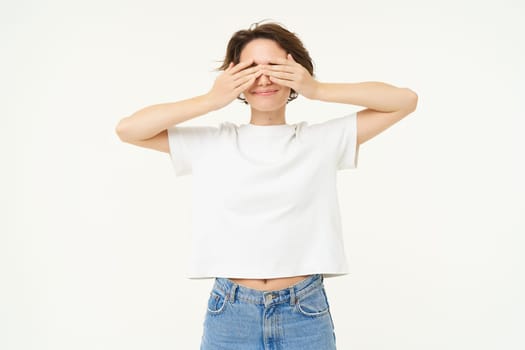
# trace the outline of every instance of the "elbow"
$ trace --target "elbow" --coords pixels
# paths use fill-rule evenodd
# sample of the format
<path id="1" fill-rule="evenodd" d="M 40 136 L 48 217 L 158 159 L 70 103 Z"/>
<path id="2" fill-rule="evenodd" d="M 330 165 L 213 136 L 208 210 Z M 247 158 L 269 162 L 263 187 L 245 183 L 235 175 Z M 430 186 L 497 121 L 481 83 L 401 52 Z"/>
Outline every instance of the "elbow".
<path id="1" fill-rule="evenodd" d="M 126 142 L 127 142 L 128 138 L 127 139 L 128 130 L 127 132 L 126 121 L 127 117 L 122 119 L 121 119 L 115 128 L 115 132 L 121 141 Z"/>
<path id="2" fill-rule="evenodd" d="M 412 90 L 408 88 L 404 88 L 405 91 L 407 96 L 406 108 L 407 109 L 411 112 L 415 111 L 417 107 L 418 99 L 418 95 Z"/>

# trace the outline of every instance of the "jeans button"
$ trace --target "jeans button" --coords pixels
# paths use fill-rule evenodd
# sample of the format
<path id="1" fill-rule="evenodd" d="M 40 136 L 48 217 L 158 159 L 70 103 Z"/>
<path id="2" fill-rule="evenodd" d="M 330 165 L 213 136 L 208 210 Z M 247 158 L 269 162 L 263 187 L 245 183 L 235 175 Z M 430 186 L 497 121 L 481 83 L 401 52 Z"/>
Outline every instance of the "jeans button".
<path id="1" fill-rule="evenodd" d="M 273 295 L 271 294 L 266 294 L 265 299 L 266 303 L 268 303 L 272 301 L 273 297 Z"/>

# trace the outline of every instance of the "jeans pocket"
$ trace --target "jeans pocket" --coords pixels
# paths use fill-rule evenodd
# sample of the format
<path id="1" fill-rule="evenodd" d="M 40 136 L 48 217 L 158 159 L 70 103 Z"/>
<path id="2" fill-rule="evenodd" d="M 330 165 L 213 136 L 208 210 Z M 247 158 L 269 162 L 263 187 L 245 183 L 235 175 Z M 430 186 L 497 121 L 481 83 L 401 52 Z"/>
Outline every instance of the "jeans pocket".
<path id="1" fill-rule="evenodd" d="M 315 288 L 304 295 L 297 297 L 297 301 L 296 306 L 300 313 L 306 316 L 320 316 L 325 314 L 329 312 L 329 305 L 325 291 L 323 286 Z"/>
<path id="2" fill-rule="evenodd" d="M 227 303 L 226 294 L 221 290 L 214 288 L 210 293 L 210 295 L 208 301 L 207 310 L 210 314 L 217 315 L 223 312 L 225 308 Z"/>

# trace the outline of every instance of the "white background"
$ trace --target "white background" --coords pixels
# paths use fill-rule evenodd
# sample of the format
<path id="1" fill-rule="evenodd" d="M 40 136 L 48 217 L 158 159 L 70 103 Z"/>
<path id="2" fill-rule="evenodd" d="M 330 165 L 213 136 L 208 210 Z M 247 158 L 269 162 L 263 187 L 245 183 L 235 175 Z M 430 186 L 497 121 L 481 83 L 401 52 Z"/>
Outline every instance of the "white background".
<path id="1" fill-rule="evenodd" d="M 358 169 L 338 172 L 345 243 L 351 274 L 325 281 L 336 329 L 338 349 L 525 349 L 524 196 L 523 135 L 524 67 L 524 4 L 519 1 L 445 1 L 424 3 L 420 1 L 263 2 L 109 1 L 23 1 L 2 3 L 0 10 L 1 66 L 1 210 L 0 349 L 30 349 L 198 349 L 211 280 L 189 280 L 184 277 L 190 230 L 191 176 L 175 178 L 168 154 L 122 143 L 113 130 L 120 119 L 148 105 L 176 101 L 207 92 L 217 74 L 213 70 L 224 55 L 227 41 L 234 32 L 267 17 L 282 23 L 301 38 L 313 57 L 318 80 L 328 82 L 382 81 L 414 90 L 420 98 L 416 112 L 361 147 Z M 316 102 L 300 97 L 288 106 L 287 123 L 305 120 L 312 123 L 343 115 L 364 107 Z M 221 121 L 249 122 L 248 108 L 236 101 L 218 112 L 187 121 L 182 125 L 218 125 Z"/>

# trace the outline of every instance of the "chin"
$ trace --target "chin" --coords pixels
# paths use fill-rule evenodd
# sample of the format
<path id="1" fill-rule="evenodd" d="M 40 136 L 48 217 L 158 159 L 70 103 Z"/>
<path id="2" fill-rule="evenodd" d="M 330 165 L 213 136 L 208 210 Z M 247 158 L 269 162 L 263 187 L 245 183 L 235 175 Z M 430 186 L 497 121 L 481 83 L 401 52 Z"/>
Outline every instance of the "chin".
<path id="1" fill-rule="evenodd" d="M 254 109 L 261 111 L 271 111 L 279 109 L 286 105 L 287 102 L 287 98 L 283 99 L 275 100 L 267 100 L 265 101 L 257 100 L 257 97 L 253 99 L 247 100 L 248 104 Z"/>
<path id="2" fill-rule="evenodd" d="M 249 104 L 253 109 L 261 111 L 268 112 L 278 110 L 282 108 L 282 107 L 286 105 L 286 101 L 285 101 L 281 103 L 249 103 Z"/>

